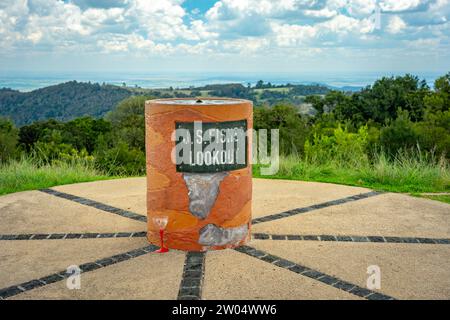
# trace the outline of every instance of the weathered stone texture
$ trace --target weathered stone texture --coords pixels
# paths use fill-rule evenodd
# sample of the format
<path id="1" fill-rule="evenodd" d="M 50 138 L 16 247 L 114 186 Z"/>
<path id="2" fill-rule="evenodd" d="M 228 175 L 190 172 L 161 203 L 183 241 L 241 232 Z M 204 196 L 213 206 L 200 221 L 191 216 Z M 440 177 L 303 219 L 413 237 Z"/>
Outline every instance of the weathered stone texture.
<path id="1" fill-rule="evenodd" d="M 218 173 L 184 173 L 183 177 L 188 188 L 189 206 L 189 210 L 192 214 L 200 219 L 204 219 L 208 217 L 209 213 L 217 198 L 219 191 L 219 186 L 221 182 L 228 174 L 227 172 L 220 172 Z"/>
<path id="2" fill-rule="evenodd" d="M 208 224 L 200 230 L 199 243 L 205 246 L 217 246 L 234 245 L 244 240 L 248 233 L 248 224 L 233 228 L 222 228 L 212 224 Z"/>

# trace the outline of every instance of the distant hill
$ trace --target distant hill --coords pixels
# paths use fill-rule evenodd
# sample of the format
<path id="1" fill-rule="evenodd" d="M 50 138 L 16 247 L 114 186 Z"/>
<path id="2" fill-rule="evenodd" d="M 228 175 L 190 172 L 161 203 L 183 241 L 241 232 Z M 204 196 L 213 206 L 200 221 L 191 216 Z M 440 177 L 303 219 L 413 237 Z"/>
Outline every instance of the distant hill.
<path id="1" fill-rule="evenodd" d="M 360 86 L 347 86 L 339 87 L 327 86 L 332 90 L 341 91 L 345 92 L 349 92 L 353 93 L 354 92 L 358 92 L 364 89 L 366 87 Z"/>
<path id="2" fill-rule="evenodd" d="M 291 84 L 275 86 L 269 83 L 265 84 L 261 81 L 260 86 L 248 87 L 238 83 L 220 84 L 213 84 L 195 88 L 177 89 L 170 88 L 162 89 L 149 89 L 125 87 L 94 83 L 85 83 L 74 81 L 64 83 L 28 92 L 22 92 L 6 88 L 0 89 L 0 116 L 10 117 L 18 127 L 37 121 L 51 118 L 63 121 L 71 120 L 78 117 L 87 116 L 98 118 L 102 117 L 116 106 L 120 101 L 133 95 L 145 95 L 157 98 L 212 96 L 217 97 L 226 97 L 248 99 L 254 101 L 255 105 L 273 105 L 277 103 L 284 102 L 300 106 L 304 101 L 304 97 L 308 95 L 323 95 L 330 91 L 329 87 L 320 84 L 300 85 L 291 85 Z"/>
<path id="3" fill-rule="evenodd" d="M 134 94 L 126 88 L 109 85 L 104 85 L 72 81 L 28 92 L 21 92 L 9 89 L 0 89 L 0 115 L 11 118 L 18 127 L 39 120 L 52 118 L 65 121 L 78 117 L 88 115 L 95 117 L 101 117 L 111 110 L 122 100 Z"/>

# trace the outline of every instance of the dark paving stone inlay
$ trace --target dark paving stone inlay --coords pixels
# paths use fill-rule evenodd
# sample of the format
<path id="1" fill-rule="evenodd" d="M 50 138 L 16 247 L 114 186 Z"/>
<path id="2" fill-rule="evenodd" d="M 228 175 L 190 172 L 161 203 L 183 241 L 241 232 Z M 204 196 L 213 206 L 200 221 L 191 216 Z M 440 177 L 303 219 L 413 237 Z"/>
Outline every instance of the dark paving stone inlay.
<path id="1" fill-rule="evenodd" d="M 272 221 L 308 212 L 332 206 L 339 205 L 349 202 L 364 199 L 371 197 L 376 196 L 381 194 L 381 192 L 372 191 L 370 192 L 364 193 L 357 195 L 343 198 L 322 203 L 318 204 L 312 205 L 308 207 L 293 209 L 279 213 L 263 217 L 252 219 L 252 225 L 265 222 Z"/>
<path id="2" fill-rule="evenodd" d="M 253 234 L 253 238 L 255 239 L 259 239 L 264 240 L 270 239 L 270 236 L 266 234 L 262 234 L 257 233 Z"/>
<path id="3" fill-rule="evenodd" d="M 272 240 L 285 240 L 288 238 L 284 235 L 272 235 Z"/>
<path id="4" fill-rule="evenodd" d="M 313 279 L 322 283 L 347 292 L 351 294 L 371 300 L 395 300 L 395 298 L 376 292 L 342 280 L 338 278 L 310 268 L 300 265 L 288 260 L 261 251 L 248 246 L 242 246 L 234 249 L 237 251 L 254 257 L 260 260 L 264 261 L 293 272 Z M 251 253 L 256 251 L 265 253 L 265 256 L 259 257 Z M 277 260 L 271 261 L 263 259 L 268 256 L 270 256 Z"/>
<path id="5" fill-rule="evenodd" d="M 142 222 L 146 222 L 148 217 L 129 211 L 118 208 L 89 199 L 69 194 L 51 189 L 41 189 L 39 191 L 58 197 L 85 205 L 93 207 L 100 210 L 119 215 L 120 216 L 128 218 Z"/>
<path id="6" fill-rule="evenodd" d="M 303 240 L 314 241 L 318 241 L 320 240 L 318 236 L 305 235 L 304 237 L 303 235 Z"/>
<path id="7" fill-rule="evenodd" d="M 146 231 L 142 232 L 136 232 L 134 233 L 130 232 L 108 233 L 66 233 L 44 234 L 28 234 L 6 235 L 0 235 L 0 240 L 50 240 L 73 239 L 86 239 L 109 238 L 134 237 L 132 238 L 146 237 Z"/>
<path id="8" fill-rule="evenodd" d="M 258 233 L 253 235 L 253 238 L 259 240 L 295 240 L 318 241 L 326 241 L 349 242 L 362 242 L 385 243 L 397 243 L 420 244 L 450 244 L 450 239 L 417 238 L 405 237 L 394 237 L 372 236 L 352 236 L 330 235 L 282 235 L 272 234 Z"/>
<path id="9" fill-rule="evenodd" d="M 186 255 L 182 278 L 180 285 L 178 296 L 178 300 L 201 300 L 205 264 L 205 260 L 206 252 L 187 252 Z"/>

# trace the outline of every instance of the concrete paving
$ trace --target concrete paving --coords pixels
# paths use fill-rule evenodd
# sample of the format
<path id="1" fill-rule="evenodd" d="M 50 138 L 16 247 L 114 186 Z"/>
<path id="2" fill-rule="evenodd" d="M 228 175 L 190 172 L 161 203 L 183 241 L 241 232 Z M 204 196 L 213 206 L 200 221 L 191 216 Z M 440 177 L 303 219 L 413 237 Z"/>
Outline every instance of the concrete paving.
<path id="1" fill-rule="evenodd" d="M 450 298 L 450 273 L 449 268 L 450 246 L 440 245 L 419 245 L 403 244 L 351 243 L 296 241 L 261 241 L 255 240 L 254 247 L 266 251 L 325 273 L 351 282 L 366 288 L 368 275 L 367 270 L 368 266 L 379 266 L 381 273 L 381 292 L 400 299 L 431 299 Z"/>
<path id="2" fill-rule="evenodd" d="M 121 253 L 144 245 L 145 238 L 139 239 L 126 239 L 118 238 L 116 239 L 82 239 L 78 240 L 72 239 L 58 240 L 2 241 L 1 245 L 0 258 L 1 263 L 0 284 L 1 288 L 28 281 L 61 271 L 72 265 L 79 265 L 99 259 Z"/>
<path id="3" fill-rule="evenodd" d="M 207 254 L 203 294 L 204 299 L 214 299 L 218 300 L 225 299 L 235 300 L 244 299 L 283 300 L 306 299 L 359 299 L 348 293 L 313 280 L 306 277 L 300 277 L 296 274 L 287 270 L 283 270 L 278 267 L 242 254 L 237 251 L 227 251 L 223 252 L 211 252 Z M 232 267 L 229 266 L 233 263 Z"/>
<path id="4" fill-rule="evenodd" d="M 13 299 L 104 299 L 150 299 L 154 300 L 171 299 L 176 299 L 182 274 L 184 259 L 184 253 L 172 251 L 164 255 L 147 255 L 138 257 L 132 260 L 122 262 L 111 266 L 104 270 L 97 270 L 84 274 L 81 279 L 81 289 L 77 290 L 67 290 L 66 281 L 62 281 L 38 288 L 13 297 Z"/>
<path id="5" fill-rule="evenodd" d="M 184 287 L 184 298 L 219 299 L 361 299 L 389 298 L 400 299 L 450 299 L 450 205 L 430 200 L 389 193 L 375 194 L 360 199 L 357 195 L 371 193 L 368 189 L 329 184 L 293 181 L 253 179 L 253 217 L 267 219 L 254 225 L 252 229 L 258 239 L 253 239 L 244 251 L 229 250 L 208 252 L 189 262 L 185 252 L 173 250 L 164 256 L 153 252 L 145 237 L 146 223 L 84 204 L 39 191 L 21 192 L 0 197 L 0 299 L 180 299 L 180 286 Z M 146 214 L 145 178 L 129 178 L 53 187 L 52 189 L 142 215 Z M 67 277 L 63 271 L 72 264 L 82 266 L 81 290 L 69 290 L 66 285 Z M 368 270 L 369 266 L 378 266 L 380 271 L 380 288 L 367 288 Z M 273 216 L 294 209 L 289 215 Z"/>
<path id="6" fill-rule="evenodd" d="M 39 191 L 27 191 L 6 195 L 0 197 L 0 234 L 38 233 L 75 232 L 107 232 L 130 231 L 141 231 L 146 229 L 141 223 L 96 209 L 49 195 Z M 146 199 L 143 193 L 140 197 Z M 114 199 L 113 194 L 110 199 Z"/>
<path id="7" fill-rule="evenodd" d="M 129 210 L 139 214 L 146 215 L 146 197 L 145 193 L 146 187 L 146 182 L 145 178 L 124 178 L 126 179 L 100 181 L 93 183 L 74 184 L 55 187 L 51 189 L 64 192 L 108 204 L 112 206 L 126 210 Z"/>
<path id="8" fill-rule="evenodd" d="M 360 200 L 316 210 L 312 212 L 289 217 L 268 223 L 262 223 L 254 226 L 253 231 L 258 232 L 285 234 L 307 234 L 358 235 L 407 236 L 439 238 L 450 238 L 450 205 L 448 204 L 431 200 L 412 197 L 400 194 L 388 193 Z M 294 202 L 289 202 L 292 207 Z M 284 203 L 281 207 L 286 207 Z M 337 188 L 341 187 L 333 185 Z"/>

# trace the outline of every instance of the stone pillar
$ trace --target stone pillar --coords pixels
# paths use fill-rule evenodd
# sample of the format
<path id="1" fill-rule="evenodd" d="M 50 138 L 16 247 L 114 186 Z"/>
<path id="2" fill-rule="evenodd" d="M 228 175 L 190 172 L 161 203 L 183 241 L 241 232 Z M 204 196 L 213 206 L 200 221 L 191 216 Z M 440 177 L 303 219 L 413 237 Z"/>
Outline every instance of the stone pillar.
<path id="1" fill-rule="evenodd" d="M 161 99 L 147 101 L 145 110 L 146 132 L 147 182 L 148 239 L 151 243 L 159 244 L 159 230 L 153 221 L 155 217 L 168 217 L 168 222 L 165 231 L 165 245 L 169 248 L 192 251 L 203 251 L 236 247 L 247 242 L 250 237 L 252 186 L 251 153 L 251 130 L 253 126 L 253 107 L 251 101 L 237 99 L 211 98 L 199 100 L 189 99 Z"/>

